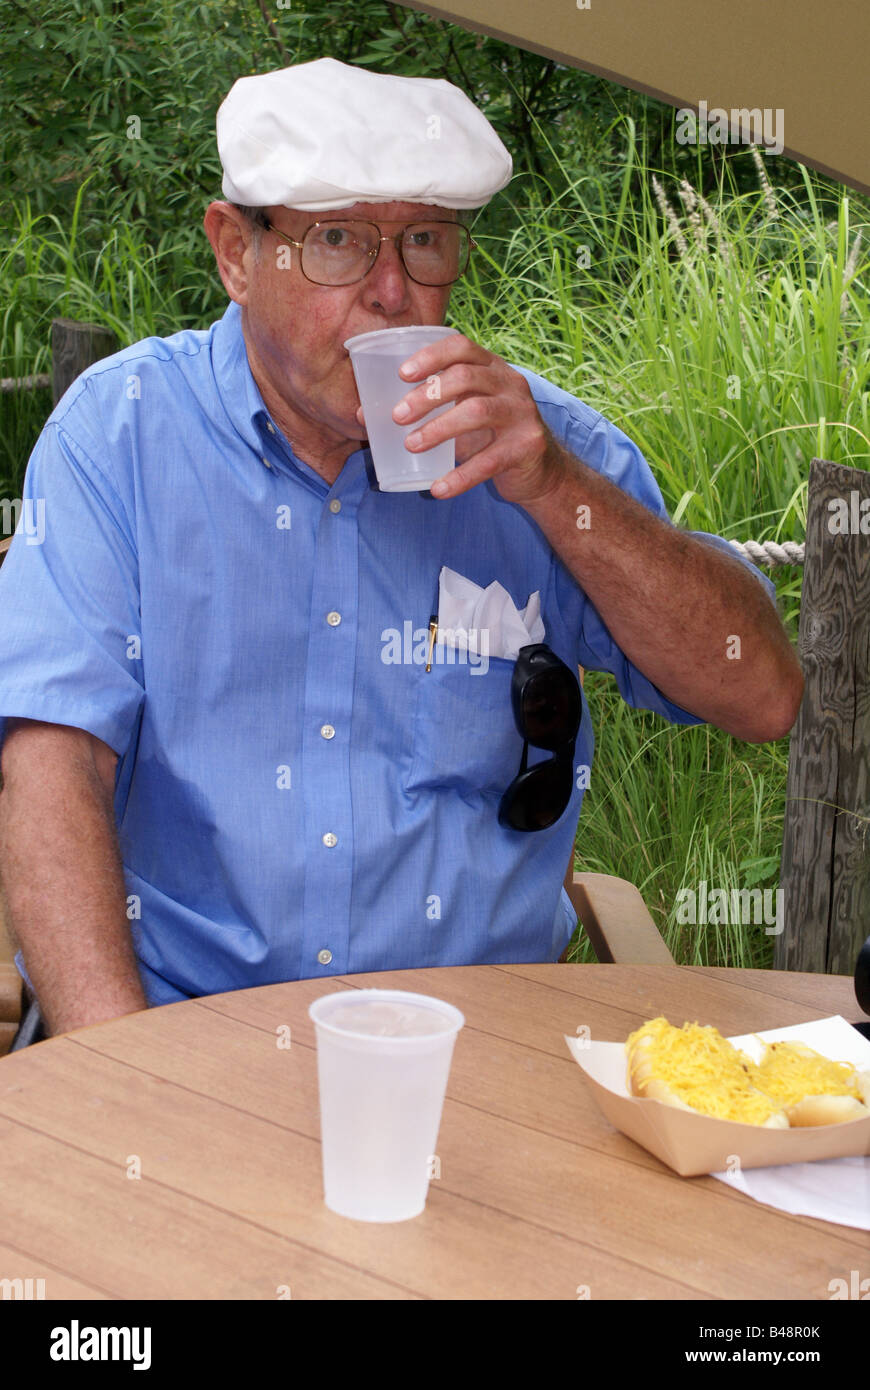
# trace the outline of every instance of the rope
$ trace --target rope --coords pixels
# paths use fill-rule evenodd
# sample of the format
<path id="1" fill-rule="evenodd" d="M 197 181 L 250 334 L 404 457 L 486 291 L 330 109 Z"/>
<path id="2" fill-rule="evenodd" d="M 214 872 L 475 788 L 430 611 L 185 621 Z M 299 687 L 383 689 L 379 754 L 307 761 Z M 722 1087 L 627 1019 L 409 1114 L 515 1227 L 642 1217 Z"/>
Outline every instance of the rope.
<path id="1" fill-rule="evenodd" d="M 754 563 L 772 566 L 803 565 L 805 556 L 805 544 L 786 541 L 781 544 L 771 541 L 760 543 L 751 540 L 743 543 L 732 539 L 729 543 L 742 555 Z"/>
<path id="2" fill-rule="evenodd" d="M 52 384 L 52 378 L 50 374 L 38 374 L 15 378 L 0 378 L 0 393 L 9 393 L 18 391 L 50 388 Z"/>

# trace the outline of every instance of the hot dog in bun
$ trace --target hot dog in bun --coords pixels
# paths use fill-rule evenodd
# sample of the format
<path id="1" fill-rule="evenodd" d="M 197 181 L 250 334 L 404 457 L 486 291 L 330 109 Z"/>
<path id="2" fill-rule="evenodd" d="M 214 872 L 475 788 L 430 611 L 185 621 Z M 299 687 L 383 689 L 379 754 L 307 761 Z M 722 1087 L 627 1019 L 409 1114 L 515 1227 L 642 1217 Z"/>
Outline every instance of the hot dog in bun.
<path id="1" fill-rule="evenodd" d="M 626 1043 L 628 1089 L 632 1095 L 656 1099 L 677 1108 L 694 1110 L 708 1116 L 767 1127 L 780 1128 L 836 1123 L 870 1115 L 870 1075 L 858 1072 L 850 1063 L 833 1062 L 800 1043 L 769 1043 L 759 1065 L 736 1048 L 713 1027 L 690 1022 L 678 1029 L 659 1016 L 632 1033 Z"/>
<path id="2" fill-rule="evenodd" d="M 870 1074 L 858 1072 L 850 1063 L 829 1060 L 802 1043 L 784 1041 L 768 1043 L 758 1068 L 759 1082 L 767 1094 L 784 1106 L 791 1127 L 802 1127 L 837 1123 L 865 1117 L 870 1113 Z"/>

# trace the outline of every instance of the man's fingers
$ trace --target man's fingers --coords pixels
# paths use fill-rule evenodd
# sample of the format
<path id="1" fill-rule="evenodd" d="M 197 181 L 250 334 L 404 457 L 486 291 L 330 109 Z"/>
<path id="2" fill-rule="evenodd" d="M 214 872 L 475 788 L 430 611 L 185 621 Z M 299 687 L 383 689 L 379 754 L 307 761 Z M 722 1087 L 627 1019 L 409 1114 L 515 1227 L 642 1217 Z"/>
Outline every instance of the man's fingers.
<path id="1" fill-rule="evenodd" d="M 497 404 L 492 397 L 474 396 L 457 403 L 442 414 L 417 427 L 405 438 L 405 447 L 412 453 L 423 452 L 451 438 L 458 440 L 465 434 L 479 435 L 484 432 L 490 433 L 495 429 L 501 431 L 507 428 L 510 422 L 496 415 Z"/>
<path id="2" fill-rule="evenodd" d="M 490 368 L 477 366 L 463 362 L 447 368 L 439 373 L 430 373 L 424 385 L 417 386 L 398 402 L 392 413 L 394 420 L 401 424 L 410 423 L 423 417 L 439 405 L 448 402 L 459 402 L 471 396 L 489 396 L 493 394 L 497 383 Z"/>
<path id="3" fill-rule="evenodd" d="M 431 490 L 434 496 L 445 498 L 457 496 L 469 490 L 474 486 L 497 475 L 503 461 L 502 451 L 494 447 L 478 454 L 473 461 L 457 467 L 454 471 L 446 474 Z"/>
<path id="4" fill-rule="evenodd" d="M 454 333 L 446 336 L 420 350 L 408 361 L 400 365 L 399 374 L 407 381 L 445 370 L 454 362 L 473 362 L 484 365 L 496 359 L 496 355 L 460 333 Z"/>
<path id="5" fill-rule="evenodd" d="M 455 447 L 455 456 L 457 465 L 460 465 L 493 442 L 495 438 L 495 432 L 491 429 L 482 429 L 458 436 L 457 435 Z"/>

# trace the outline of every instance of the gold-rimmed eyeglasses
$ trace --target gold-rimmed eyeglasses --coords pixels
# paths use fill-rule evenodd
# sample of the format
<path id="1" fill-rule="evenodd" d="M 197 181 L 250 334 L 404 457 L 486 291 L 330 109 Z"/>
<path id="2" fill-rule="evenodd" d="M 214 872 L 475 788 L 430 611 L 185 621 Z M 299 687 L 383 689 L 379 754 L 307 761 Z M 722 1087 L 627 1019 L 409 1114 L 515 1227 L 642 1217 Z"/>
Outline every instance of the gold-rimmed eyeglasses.
<path id="1" fill-rule="evenodd" d="M 476 245 L 465 226 L 452 220 L 430 220 L 411 223 L 394 235 L 383 235 L 377 225 L 363 220 L 331 220 L 314 222 L 307 228 L 301 241 L 295 240 L 266 218 L 263 224 L 266 230 L 275 232 L 300 250 L 300 268 L 306 279 L 320 285 L 343 286 L 361 281 L 375 265 L 383 241 L 391 241 L 396 247 L 408 276 L 417 283 L 429 286 L 445 286 L 458 280 L 467 268 L 470 252 Z"/>

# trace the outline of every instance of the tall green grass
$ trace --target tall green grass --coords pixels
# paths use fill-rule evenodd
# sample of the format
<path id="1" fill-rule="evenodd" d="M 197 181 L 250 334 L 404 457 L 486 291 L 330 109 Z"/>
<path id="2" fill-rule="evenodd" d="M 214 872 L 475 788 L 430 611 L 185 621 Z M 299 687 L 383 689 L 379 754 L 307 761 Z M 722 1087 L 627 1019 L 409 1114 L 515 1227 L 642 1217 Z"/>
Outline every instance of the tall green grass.
<path id="1" fill-rule="evenodd" d="M 626 707 L 609 676 L 589 671 L 584 679 L 597 744 L 589 789 L 584 798 L 575 849 L 575 867 L 625 878 L 637 886 L 670 950 L 680 963 L 765 967 L 772 963 L 773 939 L 761 924 L 689 926 L 677 922 L 679 889 L 697 891 L 700 882 L 723 889 L 777 887 L 789 741 L 760 745 L 743 744 L 713 726 L 673 726 L 655 715 Z M 578 933 L 574 959 L 594 960 L 589 943 Z"/>
<path id="2" fill-rule="evenodd" d="M 34 214 L 28 202 L 17 209 L 15 223 L 7 228 L 0 257 L 0 377 L 16 377 L 50 371 L 50 323 L 55 316 L 96 322 L 114 330 L 123 346 L 147 336 L 206 325 L 222 313 L 227 301 L 204 233 L 195 225 L 164 235 L 153 245 L 144 222 L 114 224 L 99 242 L 81 235 L 79 217 L 87 186 L 81 185 L 69 224 L 50 214 Z M 51 406 L 50 390 L 0 394 L 0 496 L 19 495 L 27 458 Z"/>

